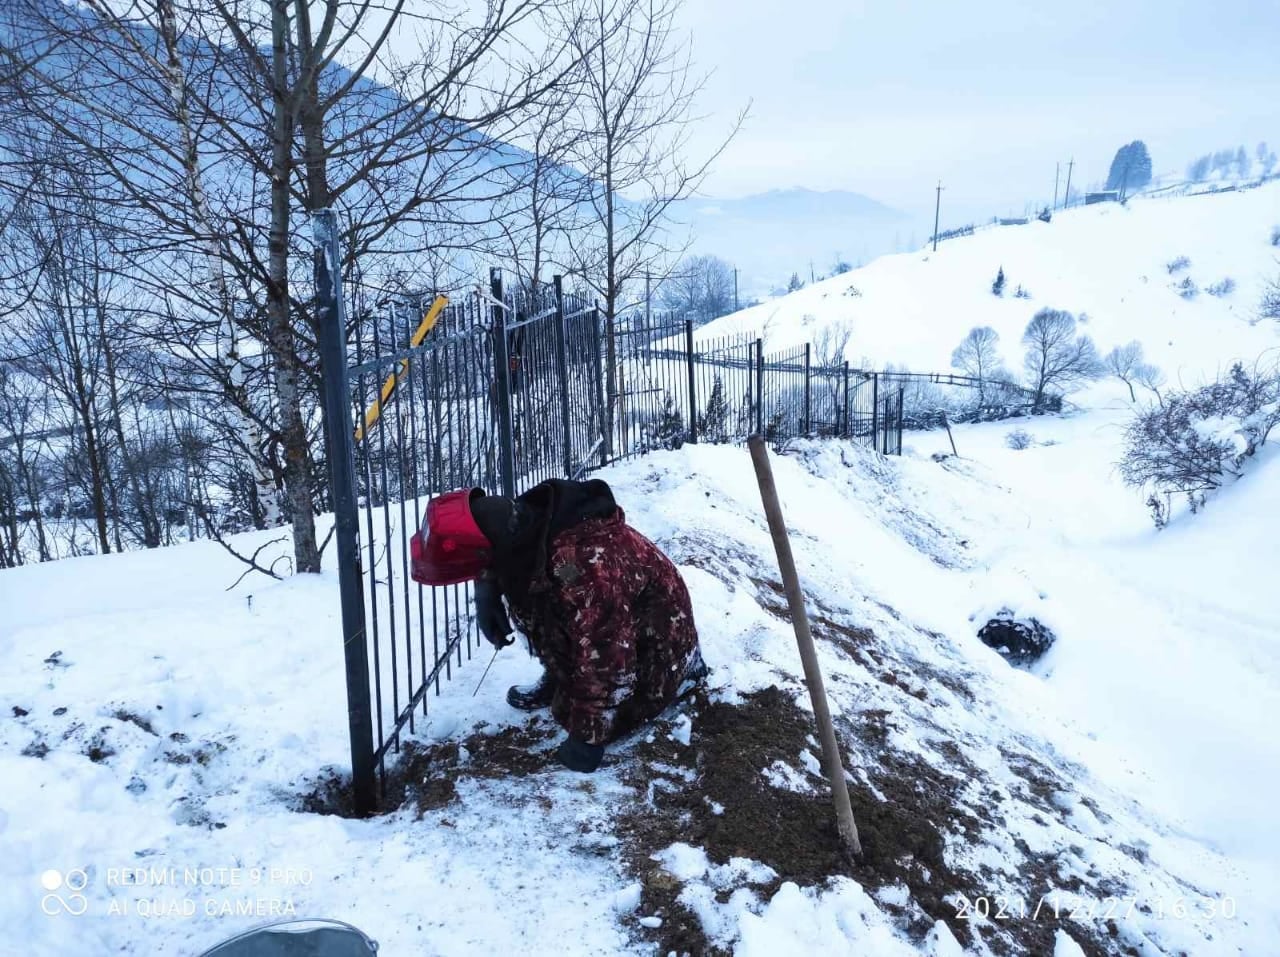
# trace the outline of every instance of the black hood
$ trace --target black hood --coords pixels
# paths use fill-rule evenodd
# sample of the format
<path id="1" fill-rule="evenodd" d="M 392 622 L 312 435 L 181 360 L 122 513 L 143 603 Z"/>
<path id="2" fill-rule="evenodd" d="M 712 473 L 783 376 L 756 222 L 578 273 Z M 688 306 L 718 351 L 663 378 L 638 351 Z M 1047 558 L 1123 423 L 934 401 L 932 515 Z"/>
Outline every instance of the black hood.
<path id="1" fill-rule="evenodd" d="M 613 517 L 619 510 L 608 483 L 598 479 L 583 482 L 553 479 L 541 483 L 515 499 L 506 541 L 494 542 L 494 566 L 502 591 L 514 601 L 522 601 L 536 582 L 545 577 L 545 567 L 551 542 L 562 532 L 588 520 Z"/>

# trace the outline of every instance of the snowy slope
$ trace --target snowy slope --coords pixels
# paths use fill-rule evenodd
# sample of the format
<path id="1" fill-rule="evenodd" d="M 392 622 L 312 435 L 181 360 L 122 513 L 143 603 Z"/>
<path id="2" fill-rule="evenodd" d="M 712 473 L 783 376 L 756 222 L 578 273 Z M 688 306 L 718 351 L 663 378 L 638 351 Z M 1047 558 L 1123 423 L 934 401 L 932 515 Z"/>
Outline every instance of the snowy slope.
<path id="1" fill-rule="evenodd" d="M 707 324 L 696 335 L 711 338 L 733 332 L 767 333 L 766 349 L 782 349 L 812 341 L 823 324 L 848 322 L 853 334 L 847 358 L 856 363 L 866 356 L 872 365 L 905 364 L 917 371 L 947 371 L 952 351 L 973 325 L 990 325 L 998 332 L 1007 366 L 1021 369 L 1020 335 L 1035 311 L 1046 306 L 1088 315 L 1086 327 L 1102 351 L 1136 338 L 1144 344 L 1148 359 L 1161 366 L 1172 379 L 1214 371 L 1225 355 L 1253 356 L 1266 347 L 1280 345 L 1280 327 L 1273 323 L 1251 325 L 1263 282 L 1280 272 L 1278 250 L 1269 243 L 1272 228 L 1280 223 L 1280 180 L 1252 190 L 1214 195 L 1132 200 L 1127 206 L 1104 204 L 1058 212 L 1051 222 L 991 228 L 940 243 L 937 249 L 883 257 L 864 267 Z M 1235 292 L 1220 298 L 1202 292 L 1189 302 L 1173 288 L 1188 275 L 1202 289 L 1229 277 L 1238 283 Z M 991 295 L 991 283 L 1002 266 L 1008 283 L 1003 299 Z M 1190 267 L 1172 276 L 1165 267 L 1180 256 L 1190 257 Z M 1012 298 L 1019 284 L 1032 296 L 1030 300 Z"/>
<path id="2" fill-rule="evenodd" d="M 0 865 L 10 887 L 0 913 L 27 953 L 188 954 L 277 913 L 336 916 L 362 926 L 390 953 L 648 953 L 686 938 L 640 923 L 696 924 L 706 946 L 746 953 L 935 953 L 1043 953 L 1065 933 L 1094 952 L 1263 954 L 1278 935 L 1275 832 L 1260 830 L 1279 780 L 1277 747 L 1263 717 L 1280 706 L 1280 610 L 1272 600 L 1243 613 L 1215 593 L 1234 542 L 1197 525 L 1156 536 L 1101 469 L 1111 433 L 1087 416 L 1036 427 L 1062 444 L 1009 452 L 996 425 L 956 429 L 964 460 L 932 461 L 929 434 L 901 461 L 838 444 L 805 444 L 775 461 L 861 819 L 877 864 L 844 877 L 789 861 L 823 852 L 818 832 L 786 850 L 745 844 L 735 821 L 753 795 L 717 793 L 713 770 L 726 707 L 744 725 L 765 700 L 779 740 L 796 714 L 803 730 L 753 780 L 762 804 L 826 814 L 797 659 L 745 450 L 712 446 L 656 455 L 605 472 L 633 522 L 682 564 L 714 675 L 712 695 L 611 753 L 605 772 L 583 779 L 550 763 L 555 730 L 504 705 L 505 687 L 534 673 L 527 655 L 507 650 L 473 699 L 479 661 L 446 686 L 420 736 L 429 756 L 409 778 L 416 800 L 391 815 L 363 822 L 304 811 L 327 765 L 343 767 L 346 733 L 333 577 L 229 586 L 240 570 L 207 544 L 17 569 L 1 575 L 0 716 Z M 1034 613 L 1059 630 L 1060 642 L 1037 675 L 1013 670 L 975 639 L 973 620 L 1001 603 Z M 86 870 L 88 914 L 44 916 L 39 876 L 49 868 Z M 195 885 L 126 887 L 110 869 L 228 868 Z M 1243 524 L 1274 497 L 1275 481 L 1236 486 L 1215 509 Z M 969 920 L 979 896 L 1009 909 L 1051 900 L 1063 919 Z M 711 811 L 673 810 L 665 796 L 688 789 Z M 1113 909 L 1113 949 L 1101 915 Z M 781 699 L 751 697 L 776 683 Z M 1136 569 L 1135 553 L 1164 557 Z"/>

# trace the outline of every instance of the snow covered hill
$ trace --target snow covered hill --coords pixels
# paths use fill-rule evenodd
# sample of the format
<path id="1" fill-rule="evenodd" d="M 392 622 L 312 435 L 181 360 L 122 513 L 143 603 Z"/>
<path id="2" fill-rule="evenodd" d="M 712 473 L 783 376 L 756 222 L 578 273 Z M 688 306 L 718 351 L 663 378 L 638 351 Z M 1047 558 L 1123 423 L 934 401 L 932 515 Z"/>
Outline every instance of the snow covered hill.
<path id="1" fill-rule="evenodd" d="M 945 433 L 908 433 L 900 460 L 837 442 L 800 442 L 773 460 L 869 857 L 851 869 L 837 858 L 809 707 L 758 493 L 743 448 L 698 446 L 651 455 L 603 471 L 632 522 L 681 564 L 712 673 L 710 689 L 611 751 L 590 778 L 559 769 L 552 756 L 559 729 L 508 708 L 504 689 L 537 671 L 518 647 L 502 652 L 476 693 L 487 650 L 447 681 L 393 775 L 387 813 L 366 821 L 342 816 L 347 730 L 335 575 L 238 582 L 244 568 L 211 543 L 72 560 L 0 572 L 0 869 L 5 936 L 21 954 L 193 954 L 242 929 L 277 916 L 332 916 L 361 926 L 390 954 L 791 954 L 1268 955 L 1280 939 L 1280 831 L 1273 826 L 1280 750 L 1271 722 L 1280 709 L 1280 455 L 1270 446 L 1199 515 L 1180 514 L 1160 533 L 1113 469 L 1131 404 L 1124 386 L 1102 384 L 1081 398 L 1081 413 L 1022 421 L 1029 447 L 1008 449 L 1009 422 L 956 426 L 954 457 Z M 1247 322 L 1259 282 L 1275 267 L 1269 240 L 1280 184 L 1247 193 L 1093 208 L 944 243 L 937 253 L 894 257 L 724 322 L 747 325 L 776 312 L 770 348 L 806 340 L 821 321 L 851 319 L 854 355 L 937 370 L 970 325 L 995 325 L 1013 366 L 1022 325 L 1041 304 L 1085 312 L 1102 348 L 1137 337 L 1173 378 L 1195 378 L 1277 344 L 1276 329 Z M 975 635 L 1002 608 L 1044 622 L 1058 641 L 1035 666 L 1016 670 Z M 1230 276 L 1240 284 L 1232 297 L 1181 299 L 1164 264 L 1183 254 L 1198 285 Z M 995 299 L 989 285 L 998 265 L 1033 300 Z M 279 533 L 243 537 L 250 551 Z"/>
<path id="2" fill-rule="evenodd" d="M 942 241 L 937 249 L 883 257 L 864 267 L 702 326 L 696 335 L 709 339 L 731 332 L 766 333 L 766 349 L 783 349 L 813 341 L 824 324 L 847 323 L 852 332 L 848 361 L 904 365 L 918 371 L 947 371 L 952 351 L 972 326 L 990 325 L 997 331 L 1008 368 L 1021 369 L 1021 333 L 1035 311 L 1046 306 L 1088 316 L 1083 330 L 1093 336 L 1101 352 L 1136 338 L 1144 345 L 1148 359 L 1162 367 L 1172 380 L 1215 372 L 1225 357 L 1253 355 L 1280 344 L 1280 324 L 1252 325 L 1263 283 L 1280 275 L 1280 249 L 1271 245 L 1272 230 L 1280 223 L 1280 180 L 1251 190 L 1210 195 L 1132 200 L 1128 205 L 1102 204 L 1059 212 L 1051 222 L 979 229 L 974 235 Z M 1235 290 L 1223 296 L 1210 295 L 1207 288 L 1226 279 L 1235 280 Z M 992 282 L 1003 267 L 1007 284 L 1003 298 L 992 295 Z M 1183 298 L 1181 284 L 1189 278 L 1198 291 L 1192 299 Z M 1190 261 L 1184 268 L 1168 269 L 1183 256 Z M 1014 298 L 1019 286 L 1030 298 Z"/>

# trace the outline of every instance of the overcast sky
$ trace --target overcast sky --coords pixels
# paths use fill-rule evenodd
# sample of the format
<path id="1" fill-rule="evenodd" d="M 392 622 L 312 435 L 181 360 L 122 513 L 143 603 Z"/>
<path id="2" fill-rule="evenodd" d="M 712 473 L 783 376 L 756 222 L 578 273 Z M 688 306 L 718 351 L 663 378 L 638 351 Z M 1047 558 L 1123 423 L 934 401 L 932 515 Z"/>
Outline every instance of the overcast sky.
<path id="1" fill-rule="evenodd" d="M 944 221 L 972 210 L 985 214 L 1021 210 L 1025 202 L 1052 197 L 1055 160 L 1076 159 L 1075 185 L 1103 179 L 1117 146 L 1140 137 L 1150 146 L 1156 173 L 1180 173 L 1198 153 L 1245 143 L 1250 153 L 1263 138 L 1280 151 L 1280 0 L 1068 0 L 1051 3 L 1044 0 L 770 0 L 685 0 L 683 17 L 698 65 L 711 71 L 701 110 L 723 126 L 749 97 L 753 102 L 749 122 L 721 159 L 703 191 L 710 196 L 731 197 L 791 186 L 857 191 L 902 209 L 932 208 L 934 185 L 943 180 Z M 700 124 L 702 143 L 709 145 L 717 123 Z"/>

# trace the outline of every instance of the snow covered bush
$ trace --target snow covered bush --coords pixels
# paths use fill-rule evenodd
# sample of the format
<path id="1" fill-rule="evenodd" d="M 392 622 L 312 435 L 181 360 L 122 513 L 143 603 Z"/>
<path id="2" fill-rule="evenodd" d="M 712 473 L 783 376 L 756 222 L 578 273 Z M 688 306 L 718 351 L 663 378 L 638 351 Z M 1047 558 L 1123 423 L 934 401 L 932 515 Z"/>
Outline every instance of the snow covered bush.
<path id="1" fill-rule="evenodd" d="M 1259 319 L 1269 319 L 1280 321 L 1280 279 L 1272 279 L 1267 282 L 1259 305 Z"/>
<path id="2" fill-rule="evenodd" d="M 1126 429 L 1120 473 L 1127 486 L 1152 490 L 1147 502 L 1158 528 L 1168 520 L 1168 499 L 1174 494 L 1185 494 L 1193 513 L 1203 505 L 1207 494 L 1220 487 L 1228 478 L 1239 478 L 1245 462 L 1266 442 L 1272 429 L 1280 422 L 1280 366 L 1246 368 L 1237 362 L 1223 378 L 1194 390 L 1168 393 L 1160 403 L 1139 413 Z"/>
<path id="3" fill-rule="evenodd" d="M 1237 284 L 1233 278 L 1227 277 L 1218 282 L 1206 287 L 1205 291 L 1211 296 L 1220 297 L 1226 296 L 1232 293 L 1235 289 Z"/>
<path id="4" fill-rule="evenodd" d="M 1188 256 L 1180 255 L 1166 264 L 1166 269 L 1171 276 L 1190 267 L 1191 262 Z"/>
<path id="5" fill-rule="evenodd" d="M 713 388 L 704 412 L 698 419 L 698 435 L 701 440 L 714 443 L 723 443 L 728 440 L 729 408 L 725 398 L 723 382 L 718 375 L 714 380 Z"/>
<path id="6" fill-rule="evenodd" d="M 996 277 L 992 284 L 991 290 L 993 294 L 998 297 L 1002 296 L 1006 281 L 1002 266 L 1000 267 Z"/>
<path id="7" fill-rule="evenodd" d="M 1030 299 L 1031 297 L 1030 293 L 1020 284 L 1016 288 L 1013 298 L 1022 299 Z"/>
<path id="8" fill-rule="evenodd" d="M 1180 296 L 1187 300 L 1194 299 L 1198 294 L 1199 290 L 1194 281 L 1189 277 L 1185 277 L 1177 287 Z"/>
<path id="9" fill-rule="evenodd" d="M 642 445 L 646 451 L 657 449 L 678 449 L 683 445 L 685 438 L 685 428 L 682 416 L 670 392 L 665 392 L 663 408 L 657 418 L 643 426 L 642 433 Z"/>
<path id="10" fill-rule="evenodd" d="M 1005 439 L 1005 444 L 1009 449 L 1016 450 L 1024 450 L 1034 444 L 1034 439 L 1032 435 L 1024 430 L 1020 429 L 1016 429 L 1006 434 Z"/>
<path id="11" fill-rule="evenodd" d="M 1280 226 L 1274 226 L 1270 236 L 1270 244 L 1273 246 L 1280 246 Z"/>

